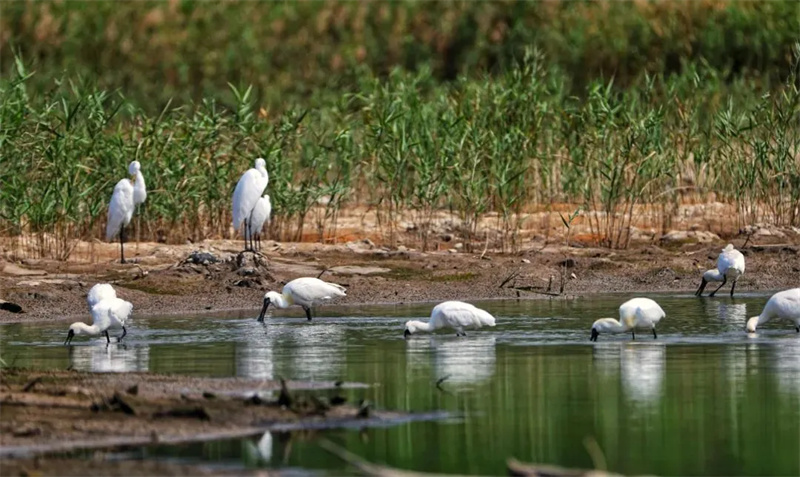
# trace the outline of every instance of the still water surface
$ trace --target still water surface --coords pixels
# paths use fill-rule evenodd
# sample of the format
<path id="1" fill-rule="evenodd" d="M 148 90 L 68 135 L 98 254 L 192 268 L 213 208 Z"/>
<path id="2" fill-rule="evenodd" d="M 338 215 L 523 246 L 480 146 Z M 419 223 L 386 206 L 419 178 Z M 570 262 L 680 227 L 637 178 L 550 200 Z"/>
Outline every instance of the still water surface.
<path id="1" fill-rule="evenodd" d="M 769 295 L 743 294 L 735 299 L 651 294 L 667 313 L 656 341 L 644 329 L 633 343 L 628 335 L 601 335 L 597 344 L 588 342 L 591 323 L 597 318 L 617 315 L 617 307 L 631 295 L 601 295 L 571 300 L 491 301 L 477 304 L 497 316 L 497 328 L 469 331 L 465 339 L 448 332 L 402 339 L 404 321 L 429 315 L 431 305 L 322 307 L 314 321 L 308 324 L 300 311 L 277 311 L 265 325 L 255 322 L 256 311 L 229 316 L 135 318 L 123 345 L 105 346 L 105 338 L 83 339 L 70 350 L 63 346 L 67 324 L 20 324 L 0 326 L 0 352 L 6 362 L 19 366 L 116 372 L 146 371 L 204 376 L 234 376 L 269 379 L 279 375 L 304 380 L 342 380 L 368 383 L 371 388 L 349 390 L 351 399 L 367 398 L 381 408 L 413 411 L 448 410 L 458 416 L 444 421 L 411 423 L 379 429 L 327 431 L 322 436 L 373 462 L 416 471 L 502 475 L 507 456 L 525 461 L 588 468 L 595 467 L 585 442 L 596 441 L 609 470 L 629 474 L 682 475 L 800 475 L 800 337 L 789 323 L 768 323 L 754 338 L 742 332 L 747 318 L 759 313 Z M 348 466 L 319 447 L 308 434 L 269 433 L 255 438 L 178 446 L 144 448 L 120 454 L 119 458 L 159 458 L 227 467 L 270 467 L 298 473 L 350 473 Z"/>

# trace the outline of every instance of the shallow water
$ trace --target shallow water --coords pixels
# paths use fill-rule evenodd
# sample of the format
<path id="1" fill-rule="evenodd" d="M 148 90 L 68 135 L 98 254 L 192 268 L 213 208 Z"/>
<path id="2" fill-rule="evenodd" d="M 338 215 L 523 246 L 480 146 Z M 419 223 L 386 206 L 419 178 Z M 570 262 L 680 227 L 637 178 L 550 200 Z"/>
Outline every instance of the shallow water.
<path id="1" fill-rule="evenodd" d="M 456 338 L 452 332 L 402 339 L 404 321 L 429 315 L 431 305 L 320 307 L 313 323 L 306 322 L 301 310 L 275 312 L 265 325 L 255 322 L 257 311 L 230 316 L 135 318 L 123 345 L 105 346 L 105 338 L 76 337 L 72 349 L 63 346 L 67 324 L 17 324 L 0 326 L 0 354 L 10 364 L 29 367 L 110 371 L 147 371 L 196 375 L 358 381 L 373 386 L 348 391 L 352 399 L 367 398 L 381 408 L 415 411 L 450 410 L 458 417 L 443 421 L 410 423 L 379 429 L 329 431 L 319 434 L 373 462 L 416 471 L 505 475 L 505 459 L 512 456 L 523 461 L 589 468 L 595 466 L 588 450 L 596 443 L 609 470 L 629 474 L 684 475 L 800 475 L 800 337 L 790 323 L 769 323 L 754 337 L 742 332 L 747 317 L 758 314 L 770 294 L 742 294 L 735 299 L 651 294 L 667 313 L 655 341 L 648 330 L 641 330 L 633 342 L 630 335 L 601 335 L 597 344 L 588 342 L 591 323 L 599 317 L 616 315 L 616 307 L 631 295 L 603 295 L 570 300 L 493 301 L 476 303 L 497 316 L 497 328 L 468 331 L 467 338 Z M 339 474 L 349 467 L 319 447 L 309 434 L 275 433 L 260 437 L 181 446 L 149 447 L 119 454 L 119 458 L 160 458 L 236 468 L 257 467 L 279 468 L 299 474 L 326 470 Z"/>

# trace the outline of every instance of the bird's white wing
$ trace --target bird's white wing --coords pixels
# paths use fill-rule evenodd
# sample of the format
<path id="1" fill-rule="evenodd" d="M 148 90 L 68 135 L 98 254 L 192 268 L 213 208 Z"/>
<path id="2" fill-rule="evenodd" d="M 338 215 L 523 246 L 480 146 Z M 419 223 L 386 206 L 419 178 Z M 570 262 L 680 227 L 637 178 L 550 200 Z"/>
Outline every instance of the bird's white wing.
<path id="1" fill-rule="evenodd" d="M 642 324 L 654 324 L 664 317 L 665 313 L 661 307 L 656 302 L 649 300 L 643 300 L 637 303 L 637 307 L 635 314 L 638 323 L 642 326 Z"/>
<path id="2" fill-rule="evenodd" d="M 97 284 L 92 287 L 87 295 L 87 301 L 91 310 L 94 306 L 102 300 L 108 298 L 116 298 L 116 293 L 113 287 L 109 284 L 101 283 L 103 284 Z"/>
<path id="3" fill-rule="evenodd" d="M 107 303 L 109 317 L 111 321 L 111 326 L 125 326 L 127 320 L 130 316 L 132 312 L 133 306 L 130 302 L 117 298 L 105 300 L 100 303 Z"/>
<path id="4" fill-rule="evenodd" d="M 724 251 L 719 256 L 717 262 L 717 269 L 723 274 L 725 274 L 729 268 L 733 267 L 743 273 L 745 266 L 744 257 L 742 253 L 737 250 L 733 249 Z"/>
<path id="5" fill-rule="evenodd" d="M 251 168 L 242 175 L 235 188 L 233 196 L 233 204 L 232 208 L 233 216 L 233 226 L 238 231 L 244 220 L 248 218 L 260 197 L 261 197 L 266 186 L 266 182 L 257 169 Z"/>
<path id="6" fill-rule="evenodd" d="M 133 212 L 133 186 L 130 180 L 126 178 L 121 180 L 115 185 L 111 200 L 108 209 L 108 218 L 106 230 L 106 240 L 110 241 L 119 233 L 122 226 L 126 225 L 130 222 Z"/>
<path id="7" fill-rule="evenodd" d="M 304 277 L 292 281 L 285 286 L 283 290 L 284 293 L 290 292 L 297 303 L 307 305 L 319 300 L 327 299 L 331 299 L 338 296 L 345 296 L 344 288 L 339 285 L 327 282 L 311 277 Z"/>
<path id="8" fill-rule="evenodd" d="M 489 313 L 466 303 L 455 301 L 450 301 L 439 304 L 433 308 L 431 315 L 432 327 L 439 328 L 446 326 L 455 327 L 466 327 L 495 326 L 495 319 Z"/>

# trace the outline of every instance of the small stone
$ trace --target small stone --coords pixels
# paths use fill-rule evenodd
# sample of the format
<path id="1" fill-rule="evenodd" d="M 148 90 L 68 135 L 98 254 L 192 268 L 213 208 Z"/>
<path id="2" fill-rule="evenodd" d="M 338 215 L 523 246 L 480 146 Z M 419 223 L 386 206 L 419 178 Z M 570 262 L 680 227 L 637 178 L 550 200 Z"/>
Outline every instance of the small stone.
<path id="1" fill-rule="evenodd" d="M 576 277 L 575 273 L 571 273 L 570 275 L 570 279 L 577 279 L 577 275 Z"/>
<path id="2" fill-rule="evenodd" d="M 456 243 L 454 247 L 455 249 L 459 250 L 463 249 L 463 243 Z"/>
<path id="3" fill-rule="evenodd" d="M 523 258 L 522 260 L 521 258 L 521 262 L 526 264 L 530 264 L 532 262 L 528 259 Z"/>

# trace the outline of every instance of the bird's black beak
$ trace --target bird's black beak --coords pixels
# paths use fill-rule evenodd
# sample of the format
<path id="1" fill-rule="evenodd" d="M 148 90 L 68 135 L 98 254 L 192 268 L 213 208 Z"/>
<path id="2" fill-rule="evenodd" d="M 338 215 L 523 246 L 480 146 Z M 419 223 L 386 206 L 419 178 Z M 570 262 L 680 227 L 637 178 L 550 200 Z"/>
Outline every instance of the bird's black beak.
<path id="1" fill-rule="evenodd" d="M 596 342 L 599 335 L 599 334 L 595 328 L 592 328 L 591 333 L 590 341 L 594 341 Z"/>
<path id="2" fill-rule="evenodd" d="M 409 336 L 411 336 L 411 332 L 407 329 L 405 329 L 404 334 L 404 339 L 408 339 Z"/>
<path id="3" fill-rule="evenodd" d="M 695 296 L 701 296 L 703 291 L 707 284 L 707 281 L 703 278 L 700 286 L 697 291 L 696 290 Z"/>
<path id="4" fill-rule="evenodd" d="M 74 332 L 71 328 L 69 331 L 66 339 L 64 345 L 66 345 L 70 344 L 74 336 Z"/>
<path id="5" fill-rule="evenodd" d="M 263 306 L 257 320 L 259 322 L 263 322 L 267 309 L 271 302 L 268 298 L 264 298 Z"/>

